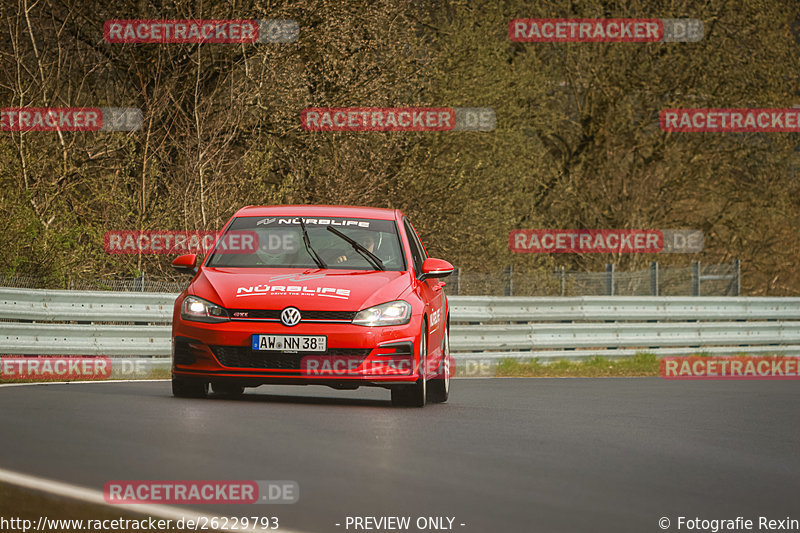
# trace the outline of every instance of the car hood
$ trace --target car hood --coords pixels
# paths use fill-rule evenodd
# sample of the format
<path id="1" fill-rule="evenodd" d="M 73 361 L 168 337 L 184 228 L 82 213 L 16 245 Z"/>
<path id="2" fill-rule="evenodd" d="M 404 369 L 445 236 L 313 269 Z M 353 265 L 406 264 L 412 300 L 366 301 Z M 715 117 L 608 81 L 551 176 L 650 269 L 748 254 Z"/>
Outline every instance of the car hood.
<path id="1" fill-rule="evenodd" d="M 356 311 L 375 305 L 400 298 L 410 285 L 410 274 L 406 272 L 390 271 L 280 269 L 226 268 L 202 268 L 189 288 L 189 292 L 219 304 L 229 309 L 282 309 L 290 305 L 309 310 L 321 310 Z"/>

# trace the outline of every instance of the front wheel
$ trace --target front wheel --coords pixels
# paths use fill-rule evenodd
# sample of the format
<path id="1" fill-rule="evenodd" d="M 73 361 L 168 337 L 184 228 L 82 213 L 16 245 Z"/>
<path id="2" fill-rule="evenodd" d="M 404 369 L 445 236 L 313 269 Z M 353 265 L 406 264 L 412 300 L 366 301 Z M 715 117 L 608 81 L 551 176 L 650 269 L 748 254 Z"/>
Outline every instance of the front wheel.
<path id="1" fill-rule="evenodd" d="M 203 398 L 207 396 L 209 388 L 208 382 L 182 378 L 172 375 L 172 391 L 174 396 L 181 398 Z"/>
<path id="2" fill-rule="evenodd" d="M 420 339 L 418 379 L 413 385 L 404 385 L 391 388 L 391 396 L 392 404 L 396 406 L 421 407 L 425 406 L 427 395 L 427 384 L 425 376 L 425 371 L 427 367 L 427 324 L 423 322 L 423 327 L 420 335 Z"/>
<path id="3" fill-rule="evenodd" d="M 431 381 L 430 388 L 428 392 L 428 400 L 432 403 L 443 403 L 447 402 L 449 395 L 451 372 L 450 356 L 449 333 L 449 326 L 445 330 L 443 342 L 442 355 L 436 378 Z"/>
<path id="4" fill-rule="evenodd" d="M 211 390 L 217 395 L 225 397 L 237 397 L 242 395 L 244 391 L 244 387 L 239 385 L 229 383 L 221 382 L 211 382 Z"/>

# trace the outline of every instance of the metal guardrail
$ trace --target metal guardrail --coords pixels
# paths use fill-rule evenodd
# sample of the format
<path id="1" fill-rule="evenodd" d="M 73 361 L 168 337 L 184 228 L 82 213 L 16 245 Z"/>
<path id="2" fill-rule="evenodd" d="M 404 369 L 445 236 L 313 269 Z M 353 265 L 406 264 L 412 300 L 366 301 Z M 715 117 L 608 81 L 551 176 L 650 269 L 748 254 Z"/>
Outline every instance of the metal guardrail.
<path id="1" fill-rule="evenodd" d="M 564 350 L 553 350 L 501 352 L 460 352 L 452 354 L 457 361 L 468 361 L 476 364 L 493 366 L 503 360 L 529 360 L 534 358 L 543 362 L 559 360 L 566 360 L 577 361 L 596 356 L 600 356 L 610 359 L 617 359 L 630 357 L 643 352 L 654 354 L 659 357 L 671 357 L 696 355 L 700 353 L 718 356 L 745 355 L 752 356 L 800 356 L 800 346 L 763 345 L 765 346 L 739 346 L 734 349 L 728 346 L 699 348 L 693 347 L 642 349 Z M 480 375 L 471 371 L 470 375 Z"/>
<path id="2" fill-rule="evenodd" d="M 99 291 L 79 291 L 0 288 L 0 319 L 20 320 L 30 320 L 39 322 L 58 321 L 103 322 L 171 322 L 173 307 L 177 294 L 167 293 L 150 293 Z"/>
<path id="3" fill-rule="evenodd" d="M 134 326 L 79 324 L 23 323 L 0 323 L 0 353 L 5 354 L 30 355 L 99 355 L 132 357 L 143 356 L 169 356 L 171 352 L 171 327 L 160 325 Z"/>
<path id="4" fill-rule="evenodd" d="M 637 296 L 527 297 L 451 296 L 449 300 L 451 305 L 451 320 L 461 322 L 527 322 L 542 321 L 546 322 L 569 321 L 676 321 L 711 320 L 783 320 L 800 319 L 800 298 L 736 297 L 659 297 Z"/>
<path id="5" fill-rule="evenodd" d="M 501 326 L 489 325 L 451 327 L 451 348 L 458 351 L 491 349 L 509 351 L 549 349 L 584 348 L 615 348 L 637 347 L 645 349 L 656 349 L 664 347 L 736 346 L 774 344 L 800 344 L 800 322 L 789 322 L 669 323 L 530 324 Z"/>
<path id="6" fill-rule="evenodd" d="M 456 359 L 484 359 L 494 361 L 502 359 L 555 358 L 577 359 L 594 356 L 625 357 L 643 351 L 660 355 L 684 355 L 694 353 L 734 354 L 738 353 L 800 355 L 800 298 L 692 297 L 488 297 L 452 296 L 451 302 L 451 348 Z M 90 291 L 60 291 L 0 288 L 0 343 L 0 354 L 30 355 L 34 354 L 101 355 L 124 357 L 165 357 L 170 355 L 170 324 L 175 294 Z"/>

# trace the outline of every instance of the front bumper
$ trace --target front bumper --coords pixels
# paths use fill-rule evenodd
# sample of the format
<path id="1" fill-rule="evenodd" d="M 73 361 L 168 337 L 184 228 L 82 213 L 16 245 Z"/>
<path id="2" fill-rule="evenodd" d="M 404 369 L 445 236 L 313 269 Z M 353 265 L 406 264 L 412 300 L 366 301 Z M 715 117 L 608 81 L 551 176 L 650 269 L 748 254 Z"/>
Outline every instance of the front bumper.
<path id="1" fill-rule="evenodd" d="M 418 379 L 417 348 L 419 341 L 419 317 L 413 316 L 409 323 L 401 326 L 369 327 L 338 323 L 302 323 L 290 328 L 274 322 L 242 320 L 211 324 L 176 319 L 173 323 L 172 370 L 175 376 L 213 381 L 235 382 L 246 387 L 264 384 L 322 384 L 345 389 L 363 385 L 382 386 L 413 383 Z M 327 335 L 327 352 L 269 352 L 252 350 L 251 339 L 252 334 L 307 335 Z"/>

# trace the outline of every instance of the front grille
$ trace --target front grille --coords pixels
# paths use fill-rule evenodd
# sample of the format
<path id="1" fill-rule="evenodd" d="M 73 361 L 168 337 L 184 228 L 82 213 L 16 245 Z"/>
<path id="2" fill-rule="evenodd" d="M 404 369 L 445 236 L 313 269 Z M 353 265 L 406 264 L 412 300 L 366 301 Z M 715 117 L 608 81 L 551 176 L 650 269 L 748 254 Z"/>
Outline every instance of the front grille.
<path id="1" fill-rule="evenodd" d="M 303 357 L 312 356 L 316 358 L 337 357 L 359 357 L 363 360 L 370 353 L 371 349 L 332 348 L 325 352 L 276 353 L 272 352 L 253 351 L 250 347 L 210 345 L 210 349 L 222 366 L 241 368 L 296 370 L 301 368 L 301 361 Z"/>
<path id="2" fill-rule="evenodd" d="M 356 314 L 356 312 L 346 311 L 302 311 L 301 309 L 302 320 L 341 320 L 352 321 Z"/>
<path id="3" fill-rule="evenodd" d="M 300 310 L 302 318 L 300 322 L 311 321 L 345 321 L 350 322 L 355 316 L 357 312 L 349 311 L 328 311 L 306 310 Z M 231 317 L 261 320 L 279 320 L 282 310 L 243 309 L 229 309 L 228 311 Z M 242 314 L 242 316 L 236 316 L 237 313 Z"/>

